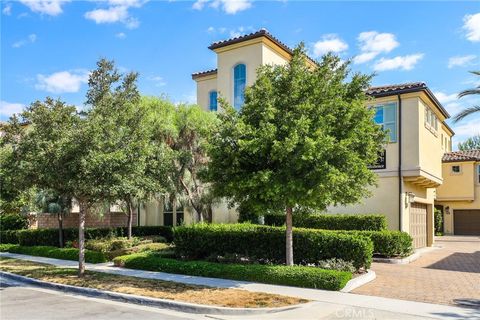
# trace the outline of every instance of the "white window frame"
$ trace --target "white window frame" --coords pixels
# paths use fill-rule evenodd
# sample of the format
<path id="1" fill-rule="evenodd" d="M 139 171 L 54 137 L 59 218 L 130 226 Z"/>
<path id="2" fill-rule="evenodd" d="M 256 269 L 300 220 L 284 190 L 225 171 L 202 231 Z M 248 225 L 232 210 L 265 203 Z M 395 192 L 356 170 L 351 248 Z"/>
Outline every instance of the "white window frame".
<path id="1" fill-rule="evenodd" d="M 379 104 L 372 106 L 375 112 L 376 112 L 378 108 L 383 108 L 383 122 L 381 123 L 376 123 L 375 121 L 376 124 L 381 126 L 385 131 L 385 125 L 392 124 L 394 124 L 395 130 L 394 135 L 392 140 L 391 137 L 392 139 L 390 132 L 388 133 L 389 139 L 388 143 L 396 143 L 398 139 L 398 118 L 397 111 L 398 113 L 397 103 L 395 102 L 386 102 L 388 103 Z M 385 107 L 392 105 L 394 109 L 394 120 L 392 121 L 385 122 Z"/>

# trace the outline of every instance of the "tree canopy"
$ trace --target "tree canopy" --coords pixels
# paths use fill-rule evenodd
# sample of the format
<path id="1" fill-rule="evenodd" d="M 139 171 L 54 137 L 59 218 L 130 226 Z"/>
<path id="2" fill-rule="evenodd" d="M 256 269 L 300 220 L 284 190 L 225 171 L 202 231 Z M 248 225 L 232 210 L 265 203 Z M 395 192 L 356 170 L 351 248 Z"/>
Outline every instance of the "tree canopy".
<path id="1" fill-rule="evenodd" d="M 480 135 L 476 135 L 468 138 L 463 142 L 458 143 L 458 149 L 462 151 L 471 150 L 480 149 Z"/>
<path id="2" fill-rule="evenodd" d="M 247 203 L 270 209 L 281 208 L 287 211 L 287 265 L 294 260 L 288 251 L 289 214 L 296 205 L 323 210 L 331 205 L 353 203 L 370 194 L 368 187 L 375 184 L 376 175 L 366 166 L 375 162 L 385 137 L 380 127 L 372 122 L 373 111 L 366 107 L 368 99 L 364 91 L 369 87 L 371 76 L 349 72 L 348 63 L 333 55 L 326 55 L 313 69 L 305 61 L 306 55 L 302 45 L 294 50 L 293 56 L 288 64 L 277 66 L 264 66 L 259 69 L 257 79 L 251 87 L 246 89 L 245 103 L 239 112 L 222 100 L 220 104 L 224 112 L 219 114 L 220 124 L 218 132 L 213 136 L 209 156 L 211 160 L 206 175 L 206 180 L 212 183 L 213 192 L 217 196 L 229 198 L 232 204 Z"/>

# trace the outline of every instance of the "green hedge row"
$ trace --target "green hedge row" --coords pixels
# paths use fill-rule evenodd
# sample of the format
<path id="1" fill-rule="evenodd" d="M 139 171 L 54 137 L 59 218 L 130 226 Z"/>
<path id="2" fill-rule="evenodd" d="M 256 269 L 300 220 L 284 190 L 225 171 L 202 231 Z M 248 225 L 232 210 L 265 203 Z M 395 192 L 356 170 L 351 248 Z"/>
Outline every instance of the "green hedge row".
<path id="1" fill-rule="evenodd" d="M 15 230 L 24 229 L 28 228 L 28 219 L 24 216 L 19 214 L 15 214 L 11 213 L 13 214 L 1 214 L 0 217 L 0 231 L 11 230 Z"/>
<path id="2" fill-rule="evenodd" d="M 352 277 L 350 272 L 330 270 L 326 270 L 314 267 L 294 266 L 282 266 L 251 264 L 226 264 L 201 261 L 185 261 L 161 258 L 151 254 L 142 253 L 118 257 L 114 259 L 116 265 L 120 265 L 128 268 L 196 276 L 228 279 L 282 285 L 330 290 L 341 290 Z"/>
<path id="3" fill-rule="evenodd" d="M 237 254 L 255 259 L 265 259 L 274 263 L 285 263 L 285 228 L 247 224 L 196 224 L 189 226 L 182 226 L 174 228 L 174 240 L 176 254 L 181 257 L 201 260 L 213 255 L 222 256 L 232 254 Z M 307 264 L 316 263 L 321 260 L 336 258 L 352 262 L 356 268 L 368 268 L 371 263 L 373 248 L 372 241 L 367 237 L 322 230 L 306 229 L 295 228 L 293 232 L 294 262 L 298 264 Z"/>
<path id="4" fill-rule="evenodd" d="M 48 246 L 40 246 L 30 247 L 11 244 L 0 244 L 0 252 L 6 252 L 24 254 L 28 255 L 44 257 L 60 259 L 65 260 L 73 260 L 75 261 L 79 259 L 79 250 L 74 248 L 60 248 Z M 102 253 L 100 252 L 85 250 L 85 258 L 86 262 L 93 263 L 100 263 L 108 261 L 107 257 Z"/>
<path id="5" fill-rule="evenodd" d="M 384 230 L 385 231 L 336 231 L 339 233 L 362 236 L 367 236 L 372 240 L 373 244 L 373 254 L 387 257 L 404 256 L 408 256 L 413 250 L 413 240 L 411 236 L 407 233 L 398 231 Z"/>
<path id="6" fill-rule="evenodd" d="M 293 214 L 293 224 L 295 227 L 330 230 L 362 230 L 379 231 L 387 229 L 387 223 L 385 215 L 371 214 L 360 215 L 349 214 L 351 215 L 343 214 Z M 283 226 L 285 223 L 285 215 L 275 214 L 266 214 L 264 217 L 266 225 Z"/>
<path id="7" fill-rule="evenodd" d="M 0 231 L 0 243 L 8 243 L 19 244 L 23 246 L 59 246 L 59 233 L 58 229 L 33 229 L 29 230 L 20 230 Z M 167 241 L 171 242 L 173 239 L 173 234 L 172 227 L 164 226 L 136 226 L 131 229 L 134 236 L 151 236 L 155 235 L 164 237 Z M 119 237 L 126 236 L 128 228 L 122 227 L 116 228 L 85 228 L 85 239 L 95 239 L 109 237 Z M 78 239 L 78 228 L 66 228 L 64 231 L 64 241 L 73 241 Z"/>

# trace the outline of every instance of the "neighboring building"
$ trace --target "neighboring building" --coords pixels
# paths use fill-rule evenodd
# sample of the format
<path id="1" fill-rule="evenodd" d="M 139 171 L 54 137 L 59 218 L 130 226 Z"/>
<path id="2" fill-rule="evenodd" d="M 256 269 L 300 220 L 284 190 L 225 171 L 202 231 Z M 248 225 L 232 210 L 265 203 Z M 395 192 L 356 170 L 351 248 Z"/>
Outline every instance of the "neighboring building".
<path id="1" fill-rule="evenodd" d="M 437 188 L 437 198 L 435 202 L 437 208 L 443 212 L 444 222 L 444 231 L 446 234 L 465 235 L 480 235 L 480 149 L 475 150 L 460 151 L 445 153 L 443 157 L 442 174 L 444 181 L 442 185 Z"/>
<path id="2" fill-rule="evenodd" d="M 414 238 L 415 247 L 430 246 L 434 240 L 433 213 L 435 189 L 442 184 L 442 166 L 441 159 L 444 152 L 451 151 L 451 138 L 454 133 L 444 121 L 450 116 L 426 85 L 420 82 L 371 88 L 367 93 L 375 99 L 369 104 L 376 109 L 375 121 L 389 131 L 390 142 L 386 144 L 385 150 L 377 165 L 371 168 L 379 175 L 378 188 L 372 188 L 373 196 L 364 200 L 361 204 L 344 207 L 330 207 L 327 212 L 338 213 L 382 213 L 386 215 L 390 229 L 409 232 Z M 192 74 L 197 86 L 197 103 L 206 110 L 218 111 L 217 98 L 221 96 L 238 110 L 244 103 L 244 89 L 255 82 L 257 68 L 263 65 L 287 64 L 293 51 L 263 29 L 258 32 L 224 41 L 213 43 L 209 48 L 217 54 L 217 69 Z M 219 217 L 227 213 L 221 208 L 216 208 L 213 215 Z M 229 210 L 226 220 L 232 220 L 236 216 Z M 314 62 L 310 60 L 306 62 L 315 66 Z"/>

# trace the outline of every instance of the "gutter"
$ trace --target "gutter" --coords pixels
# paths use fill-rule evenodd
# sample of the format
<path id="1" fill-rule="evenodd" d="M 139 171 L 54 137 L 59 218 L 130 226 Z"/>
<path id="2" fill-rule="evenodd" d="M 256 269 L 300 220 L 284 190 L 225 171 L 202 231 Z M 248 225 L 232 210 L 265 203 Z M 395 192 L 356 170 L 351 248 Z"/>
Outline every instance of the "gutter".
<path id="1" fill-rule="evenodd" d="M 398 155 L 399 153 L 398 162 L 398 187 L 399 193 L 398 197 L 399 201 L 398 205 L 399 215 L 399 230 L 403 232 L 403 203 L 402 199 L 403 189 L 402 163 L 402 103 L 401 94 L 397 94 L 398 104 L 398 114 L 399 119 L 398 124 Z"/>

